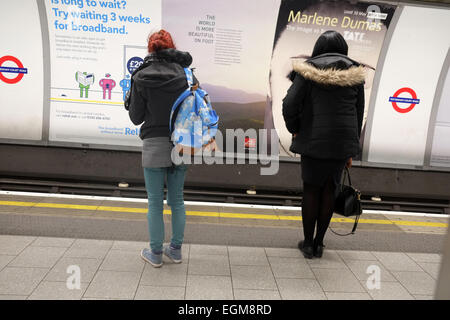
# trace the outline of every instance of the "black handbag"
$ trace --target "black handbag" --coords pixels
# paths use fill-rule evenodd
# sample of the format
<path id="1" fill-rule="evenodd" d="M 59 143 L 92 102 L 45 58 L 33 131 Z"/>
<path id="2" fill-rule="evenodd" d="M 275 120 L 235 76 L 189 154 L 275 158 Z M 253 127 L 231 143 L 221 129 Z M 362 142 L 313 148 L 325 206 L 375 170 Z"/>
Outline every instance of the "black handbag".
<path id="1" fill-rule="evenodd" d="M 330 228 L 332 232 L 338 235 L 343 236 L 354 234 L 355 230 L 356 230 L 360 215 L 362 214 L 361 197 L 360 191 L 356 189 L 352 186 L 350 174 L 349 170 L 346 166 L 345 168 L 341 185 L 339 186 L 338 193 L 335 199 L 334 212 L 345 217 L 355 216 L 355 222 L 353 228 L 351 232 L 347 234 L 340 234 L 335 232 Z M 345 184 L 346 176 L 348 181 L 348 185 Z"/>

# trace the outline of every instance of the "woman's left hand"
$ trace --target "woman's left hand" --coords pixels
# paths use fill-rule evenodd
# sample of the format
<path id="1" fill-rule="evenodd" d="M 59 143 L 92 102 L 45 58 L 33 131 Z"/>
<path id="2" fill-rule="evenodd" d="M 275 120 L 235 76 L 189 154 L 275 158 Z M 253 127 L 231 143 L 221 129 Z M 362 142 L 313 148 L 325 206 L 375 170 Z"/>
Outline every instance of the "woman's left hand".
<path id="1" fill-rule="evenodd" d="M 350 158 L 347 160 L 346 167 L 350 169 L 352 166 L 352 158 Z"/>

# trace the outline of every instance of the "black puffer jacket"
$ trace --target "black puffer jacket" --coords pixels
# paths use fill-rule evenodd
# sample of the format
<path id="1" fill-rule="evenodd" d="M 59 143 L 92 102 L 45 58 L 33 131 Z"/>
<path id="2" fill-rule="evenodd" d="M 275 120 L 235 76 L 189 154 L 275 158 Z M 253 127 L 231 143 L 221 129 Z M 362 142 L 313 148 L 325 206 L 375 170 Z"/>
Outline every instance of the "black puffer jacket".
<path id="1" fill-rule="evenodd" d="M 144 62 L 153 61 L 149 66 L 137 72 L 133 77 L 133 86 L 131 94 L 131 103 L 129 109 L 129 115 L 132 122 L 136 125 L 143 123 L 140 134 L 141 139 L 157 137 L 168 137 L 170 134 L 169 129 L 169 125 L 171 109 L 173 104 L 180 95 L 188 86 L 184 70 L 183 68 L 191 66 L 192 58 L 188 52 L 184 52 L 173 49 L 165 49 L 149 55 L 145 58 Z M 197 82 L 195 76 L 193 81 Z"/>
<path id="2" fill-rule="evenodd" d="M 344 55 L 329 53 L 314 57 L 304 62 L 295 60 L 293 64 L 294 70 L 290 77 L 293 83 L 283 101 L 283 115 L 288 131 L 297 135 L 293 140 L 291 151 L 314 158 L 343 160 L 355 156 L 360 152 L 359 141 L 364 111 L 364 81 L 365 75 L 364 68 L 356 62 Z"/>

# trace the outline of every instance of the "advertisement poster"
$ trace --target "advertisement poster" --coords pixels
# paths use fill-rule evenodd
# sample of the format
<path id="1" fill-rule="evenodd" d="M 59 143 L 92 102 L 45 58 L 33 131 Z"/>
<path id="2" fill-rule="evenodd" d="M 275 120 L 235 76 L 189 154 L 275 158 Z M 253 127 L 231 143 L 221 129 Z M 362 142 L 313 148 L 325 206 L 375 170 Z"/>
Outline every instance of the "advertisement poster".
<path id="1" fill-rule="evenodd" d="M 375 101 L 372 122 L 372 127 L 367 145 L 368 161 L 375 163 L 400 164 L 404 165 L 423 166 L 428 135 L 431 113 L 438 83 L 450 44 L 448 33 L 450 26 L 450 10 L 443 10 L 410 6 L 405 6 L 396 25 L 385 60 Z M 448 141 L 439 138 L 434 143 L 444 145 L 434 145 L 434 151 L 448 148 Z M 405 43 L 420 43 L 420 49 L 406 50 Z M 438 117 L 445 117 L 445 111 Z"/>
<path id="2" fill-rule="evenodd" d="M 214 108 L 220 117 L 219 128 L 224 136 L 226 129 L 263 129 L 267 97 L 270 62 L 272 51 L 272 42 L 275 30 L 280 1 L 275 0 L 252 0 L 248 1 L 230 0 L 226 1 L 218 0 L 198 0 L 194 1 L 174 0 L 164 0 L 162 4 L 163 28 L 169 31 L 173 36 L 176 45 L 179 50 L 190 52 L 193 58 L 194 73 L 199 80 L 201 85 L 209 94 Z"/>
<path id="3" fill-rule="evenodd" d="M 384 39 L 396 7 L 391 5 L 362 2 L 338 1 L 304 1 L 282 0 L 278 19 L 270 71 L 270 102 L 266 111 L 273 116 L 273 123 L 266 122 L 266 128 L 275 127 L 280 140 L 280 156 L 292 156 L 289 150 L 291 142 L 291 134 L 287 131 L 282 114 L 282 101 L 292 82 L 286 77 L 292 70 L 293 59 L 305 59 L 304 56 L 310 56 L 313 50 L 314 45 L 320 34 L 328 30 L 336 30 L 343 35 L 349 47 L 349 57 L 368 66 L 366 70 L 367 77 L 365 87 L 365 95 L 366 107 L 364 116 L 362 140 L 364 136 L 364 128 L 367 117 L 373 78 Z"/>
<path id="4" fill-rule="evenodd" d="M 124 97 L 130 86 L 130 73 L 140 65 L 147 53 L 145 49 L 148 35 L 161 28 L 161 0 L 140 1 L 136 0 L 119 1 L 87 0 L 68 1 L 64 0 L 47 0 L 46 4 L 51 52 L 51 97 L 50 120 L 50 141 L 90 144 L 129 146 L 140 146 L 142 141 L 138 138 L 139 128 L 132 124 L 123 105 Z"/>
<path id="5" fill-rule="evenodd" d="M 0 10 L 0 20 L 1 24 L 0 35 L 0 139 L 6 139 L 39 141 L 42 137 L 43 125 L 43 96 L 44 82 L 42 34 L 38 8 L 36 1 L 22 0 L 17 0 L 2 4 L 2 10 Z"/>

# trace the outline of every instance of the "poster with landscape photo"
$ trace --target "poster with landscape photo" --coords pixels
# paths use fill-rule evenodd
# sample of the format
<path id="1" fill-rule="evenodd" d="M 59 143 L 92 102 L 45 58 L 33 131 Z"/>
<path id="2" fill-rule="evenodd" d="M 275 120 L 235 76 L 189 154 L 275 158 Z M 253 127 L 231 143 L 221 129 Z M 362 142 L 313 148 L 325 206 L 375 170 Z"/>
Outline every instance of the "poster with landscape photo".
<path id="1" fill-rule="evenodd" d="M 226 1 L 216 0 L 198 0 L 194 2 L 188 2 L 181 0 L 164 0 L 162 4 L 162 27 L 171 33 L 174 39 L 177 49 L 190 52 L 193 58 L 194 73 L 198 79 L 202 88 L 206 90 L 210 96 L 213 107 L 220 117 L 219 128 L 224 136 L 226 129 L 264 129 L 265 112 L 267 101 L 268 82 L 273 40 L 280 0 L 256 0 L 246 1 L 230 0 Z"/>

